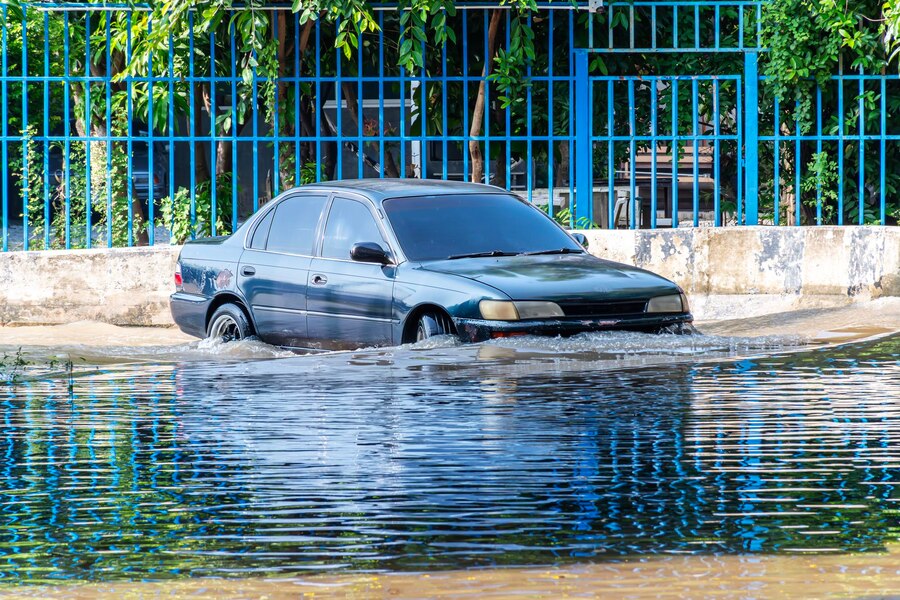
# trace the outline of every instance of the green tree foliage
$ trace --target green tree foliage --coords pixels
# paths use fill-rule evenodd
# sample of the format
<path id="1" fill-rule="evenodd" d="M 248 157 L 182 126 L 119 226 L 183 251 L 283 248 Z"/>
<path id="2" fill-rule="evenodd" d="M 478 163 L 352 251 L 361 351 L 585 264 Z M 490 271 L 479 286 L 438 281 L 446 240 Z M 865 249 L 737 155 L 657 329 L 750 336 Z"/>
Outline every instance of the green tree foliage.
<path id="1" fill-rule="evenodd" d="M 376 122 L 366 117 L 354 77 L 382 70 L 387 76 L 408 76 L 405 91 L 395 82 L 384 83 L 384 96 L 405 93 L 412 104 L 406 136 L 468 136 L 469 176 L 483 182 L 489 168 L 493 182 L 505 184 L 510 161 L 525 160 L 547 165 L 545 180 L 531 184 L 569 186 L 570 86 L 565 82 L 532 82 L 532 74 L 568 73 L 569 19 L 538 10 L 535 0 L 502 0 L 483 21 L 470 18 L 467 44 L 458 43 L 464 14 L 452 0 L 400 0 L 397 10 L 379 11 L 379 3 L 368 0 L 295 0 L 290 10 L 275 10 L 264 0 L 150 0 L 144 9 L 129 11 L 68 12 L 69 48 L 91 47 L 92 64 L 84 64 L 83 52 L 63 53 L 64 13 L 40 13 L 26 3 L 8 5 L 6 22 L 9 57 L 25 54 L 30 65 L 42 64 L 44 18 L 53 39 L 49 70 L 56 77 L 67 71 L 113 78 L 108 106 L 105 83 L 73 84 L 68 91 L 76 132 L 101 139 L 82 147 L 84 165 L 74 165 L 68 189 L 75 189 L 90 175 L 90 201 L 98 227 L 111 224 L 113 243 L 147 243 L 145 209 L 128 192 L 123 143 L 101 141 L 107 135 L 127 137 L 130 126 L 121 117 L 107 121 L 106 114 L 132 114 L 158 132 L 213 132 L 216 142 L 195 141 L 192 185 L 163 200 L 164 222 L 183 236 L 228 233 L 236 217 L 228 212 L 239 187 L 231 185 L 236 141 L 257 125 L 281 140 L 273 149 L 278 163 L 255 203 L 299 182 L 332 177 L 345 149 L 332 142 L 289 141 L 334 136 L 323 105 L 333 97 L 309 83 L 284 82 L 286 76 L 342 73 L 341 98 L 351 125 L 374 139 L 355 150 L 390 176 L 413 173 L 403 162 L 400 141 L 376 141 L 380 135 L 400 135 L 400 123 Z M 900 95 L 882 98 L 877 83 L 843 91 L 844 119 L 837 118 L 838 90 L 830 78 L 838 72 L 897 72 L 900 0 L 771 0 L 761 5 L 698 6 L 701 22 L 717 21 L 722 46 L 754 45 L 758 13 L 761 18 L 761 71 L 767 76 L 760 103 L 761 124 L 778 122 L 785 137 L 798 128 L 805 136 L 815 129 L 817 84 L 823 93 L 824 134 L 847 133 L 847 141 L 816 148 L 804 142 L 798 155 L 790 143 L 779 148 L 783 166 L 778 188 L 780 222 L 791 222 L 799 202 L 803 223 L 817 218 L 808 205 L 823 197 L 831 205 L 843 196 L 845 206 L 822 211 L 825 219 L 858 220 L 860 147 L 850 134 L 860 127 L 877 129 L 883 111 L 890 117 L 900 109 Z M 594 88 L 594 123 L 603 134 L 628 132 L 633 118 L 635 131 L 645 137 L 656 122 L 657 134 L 691 132 L 692 122 L 688 108 L 696 92 L 702 129 L 717 125 L 722 135 L 736 134 L 740 91 L 735 80 L 676 85 L 669 80 L 638 83 L 631 113 L 624 81 Z M 651 39 L 668 40 L 679 30 L 681 45 L 709 45 L 713 27 L 694 28 L 694 10 L 659 11 L 651 28 L 649 7 L 618 7 L 617 11 L 575 12 L 573 35 L 576 48 L 610 41 L 617 46 L 650 47 Z M 729 75 L 743 72 L 740 53 L 696 53 L 592 54 L 590 69 L 596 75 Z M 864 204 L 871 207 L 883 191 L 890 195 L 889 212 L 900 212 L 895 192 L 900 183 L 900 171 L 889 168 L 885 190 L 878 189 L 880 160 L 869 155 L 876 150 L 866 146 Z M 725 207 L 734 204 L 739 167 L 737 142 L 722 141 L 718 178 Z M 22 110 L 10 108 L 10 126 L 40 135 L 33 127 L 44 122 L 42 92 L 34 88 L 28 95 L 28 123 L 21 122 Z M 760 164 L 764 211 L 776 218 L 774 164 Z M 688 149 L 683 141 L 672 148 L 638 139 L 635 152 L 683 155 Z M 35 180 L 29 193 L 35 230 L 46 226 L 40 205 L 44 192 Z M 595 143 L 594 178 L 609 177 L 608 147 Z M 614 144 L 614 169 L 631 160 L 629 143 Z M 18 164 L 22 172 L 25 159 L 40 161 L 43 149 L 28 143 Z M 477 83 L 440 85 L 440 74 L 457 78 L 482 75 Z M 531 134 L 562 138 L 530 146 L 515 139 Z M 51 108 L 63 105 L 63 86 L 50 86 Z M 58 108 L 50 111 L 50 128 L 68 127 Z M 129 233 L 118 224 L 131 211 L 139 225 Z M 884 164 L 900 164 L 900 149 L 890 145 Z M 794 190 L 793 167 L 803 168 L 803 183 Z M 844 178 L 826 176 L 841 158 Z M 487 134 L 513 141 L 487 145 L 481 139 Z M 171 84 L 147 83 L 147 76 L 174 78 Z M 10 89 L 10 107 L 20 104 L 21 90 Z M 237 74 L 234 86 L 210 82 Z M 385 48 L 376 48 L 376 33 L 384 29 Z M 419 89 L 409 83 L 423 75 L 430 77 Z M 28 15 L 28 31 L 20 31 L 23 15 Z M 454 108 L 443 118 L 441 103 Z"/>
<path id="2" fill-rule="evenodd" d="M 896 0 L 775 0 L 762 5 L 762 45 L 769 49 L 762 60 L 770 95 L 779 99 L 787 109 L 780 114 L 783 134 L 790 135 L 798 129 L 802 136 L 817 132 L 816 116 L 820 113 L 826 118 L 819 133 L 847 136 L 846 141 L 826 142 L 820 152 L 811 144 L 802 144 L 799 157 L 791 145 L 782 149 L 785 164 L 800 163 L 807 171 L 800 189 L 804 221 L 863 223 L 877 222 L 874 206 L 882 194 L 886 195 L 889 216 L 896 220 L 900 215 L 900 202 L 897 198 L 900 174 L 896 166 L 900 160 L 900 149 L 889 143 L 885 156 L 880 156 L 875 145 L 866 145 L 861 152 L 858 134 L 879 132 L 883 115 L 890 130 L 897 125 L 895 117 L 900 109 L 900 100 L 895 94 L 882 98 L 881 87 L 877 81 L 842 86 L 832 78 L 837 74 L 896 74 L 898 70 L 900 3 Z M 864 186 L 862 203 L 859 196 L 860 154 L 864 157 Z M 793 211 L 793 189 L 788 181 L 782 188 L 788 191 L 788 210 Z M 812 211 L 819 198 L 826 202 L 820 217 Z M 880 165 L 886 166 L 885 190 L 880 189 Z M 838 161 L 843 165 L 843 176 L 838 176 Z M 843 214 L 840 215 L 839 196 L 843 197 Z M 774 106 L 763 106 L 772 114 Z M 816 97 L 821 93 L 821 105 Z"/>

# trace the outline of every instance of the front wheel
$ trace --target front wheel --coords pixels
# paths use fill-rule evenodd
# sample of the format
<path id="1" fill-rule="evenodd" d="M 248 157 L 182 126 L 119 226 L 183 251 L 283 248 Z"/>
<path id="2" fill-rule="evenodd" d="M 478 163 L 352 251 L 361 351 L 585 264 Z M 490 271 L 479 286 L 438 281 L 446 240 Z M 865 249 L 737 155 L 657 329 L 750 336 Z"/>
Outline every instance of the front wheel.
<path id="1" fill-rule="evenodd" d="M 234 304 L 222 304 L 213 314 L 208 326 L 207 333 L 207 338 L 220 338 L 225 342 L 245 339 L 252 335 L 252 328 L 243 310 Z"/>
<path id="2" fill-rule="evenodd" d="M 679 323 L 663 327 L 656 332 L 663 334 L 665 333 L 679 335 L 703 335 L 692 323 Z"/>
<path id="3" fill-rule="evenodd" d="M 416 343 L 436 336 L 452 334 L 453 331 L 452 324 L 447 316 L 434 313 L 425 313 L 419 319 L 416 334 Z"/>

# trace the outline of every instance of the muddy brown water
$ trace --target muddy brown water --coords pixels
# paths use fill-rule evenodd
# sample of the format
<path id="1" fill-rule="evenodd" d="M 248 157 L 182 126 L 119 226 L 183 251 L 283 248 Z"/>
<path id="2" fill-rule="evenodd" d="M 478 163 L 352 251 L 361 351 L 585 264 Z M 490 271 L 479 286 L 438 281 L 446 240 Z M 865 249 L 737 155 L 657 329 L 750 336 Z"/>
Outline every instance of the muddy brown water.
<path id="1" fill-rule="evenodd" d="M 679 556 L 545 568 L 495 569 L 415 573 L 365 574 L 337 576 L 313 576 L 290 579 L 209 579 L 138 583 L 112 583 L 27 587 L 0 594 L 0 598 L 36 598 L 84 600 L 175 598 L 214 600 L 225 598 L 255 598 L 273 600 L 336 598 L 349 600 L 438 598 L 454 600 L 540 598 L 714 598 L 718 599 L 877 598 L 896 598 L 900 589 L 900 555 L 889 553 L 863 556 Z"/>

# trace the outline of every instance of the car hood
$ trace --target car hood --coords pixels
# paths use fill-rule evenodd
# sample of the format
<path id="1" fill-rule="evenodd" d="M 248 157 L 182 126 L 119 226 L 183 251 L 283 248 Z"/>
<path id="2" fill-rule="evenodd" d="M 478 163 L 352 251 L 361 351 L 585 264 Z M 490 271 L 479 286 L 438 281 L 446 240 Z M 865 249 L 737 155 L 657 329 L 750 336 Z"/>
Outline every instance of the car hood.
<path id="1" fill-rule="evenodd" d="M 506 294 L 513 300 L 544 299 L 554 301 L 613 301 L 631 299 L 646 299 L 660 295 L 678 293 L 678 287 L 667 279 L 638 268 L 600 259 L 588 254 L 570 254 L 564 255 L 520 256 L 447 260 L 430 262 L 422 265 L 425 270 L 464 277 L 486 284 Z"/>

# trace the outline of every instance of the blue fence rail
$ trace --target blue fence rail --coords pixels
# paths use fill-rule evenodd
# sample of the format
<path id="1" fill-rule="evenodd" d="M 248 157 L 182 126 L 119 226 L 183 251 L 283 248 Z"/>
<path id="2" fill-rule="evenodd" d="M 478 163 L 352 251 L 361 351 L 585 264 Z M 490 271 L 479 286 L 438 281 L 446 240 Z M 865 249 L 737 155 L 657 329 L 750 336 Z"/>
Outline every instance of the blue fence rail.
<path id="1" fill-rule="evenodd" d="M 485 57 L 510 46 L 513 14 L 505 7 L 470 3 L 446 18 L 458 42 L 439 46 L 422 43 L 424 66 L 410 73 L 397 65 L 403 28 L 395 7 L 376 10 L 379 31 L 359 36 L 357 52 L 348 57 L 334 47 L 337 26 L 320 20 L 304 24 L 286 7 L 262 11 L 266 34 L 276 41 L 277 73 L 243 75 L 241 65 L 248 59 L 229 13 L 217 28 L 205 29 L 191 16 L 187 30 L 161 51 L 148 53 L 146 68 L 124 72 L 135 56 L 134 39 L 154 28 L 144 7 L 82 4 L 30 4 L 22 15 L 3 4 L 0 153 L 8 171 L 2 182 L 2 250 L 155 244 L 229 232 L 258 207 L 283 190 L 303 182 L 358 177 L 423 177 L 478 180 L 517 191 L 565 225 L 579 227 L 666 227 L 743 224 L 896 223 L 900 205 L 893 192 L 900 183 L 900 122 L 888 99 L 900 89 L 897 75 L 838 74 L 817 89 L 811 118 L 802 121 L 795 105 L 772 96 L 757 64 L 766 57 L 760 42 L 761 2 L 637 1 L 590 12 L 585 5 L 543 4 L 530 18 L 537 58 L 527 66 L 527 83 L 508 104 L 485 68 Z"/>

